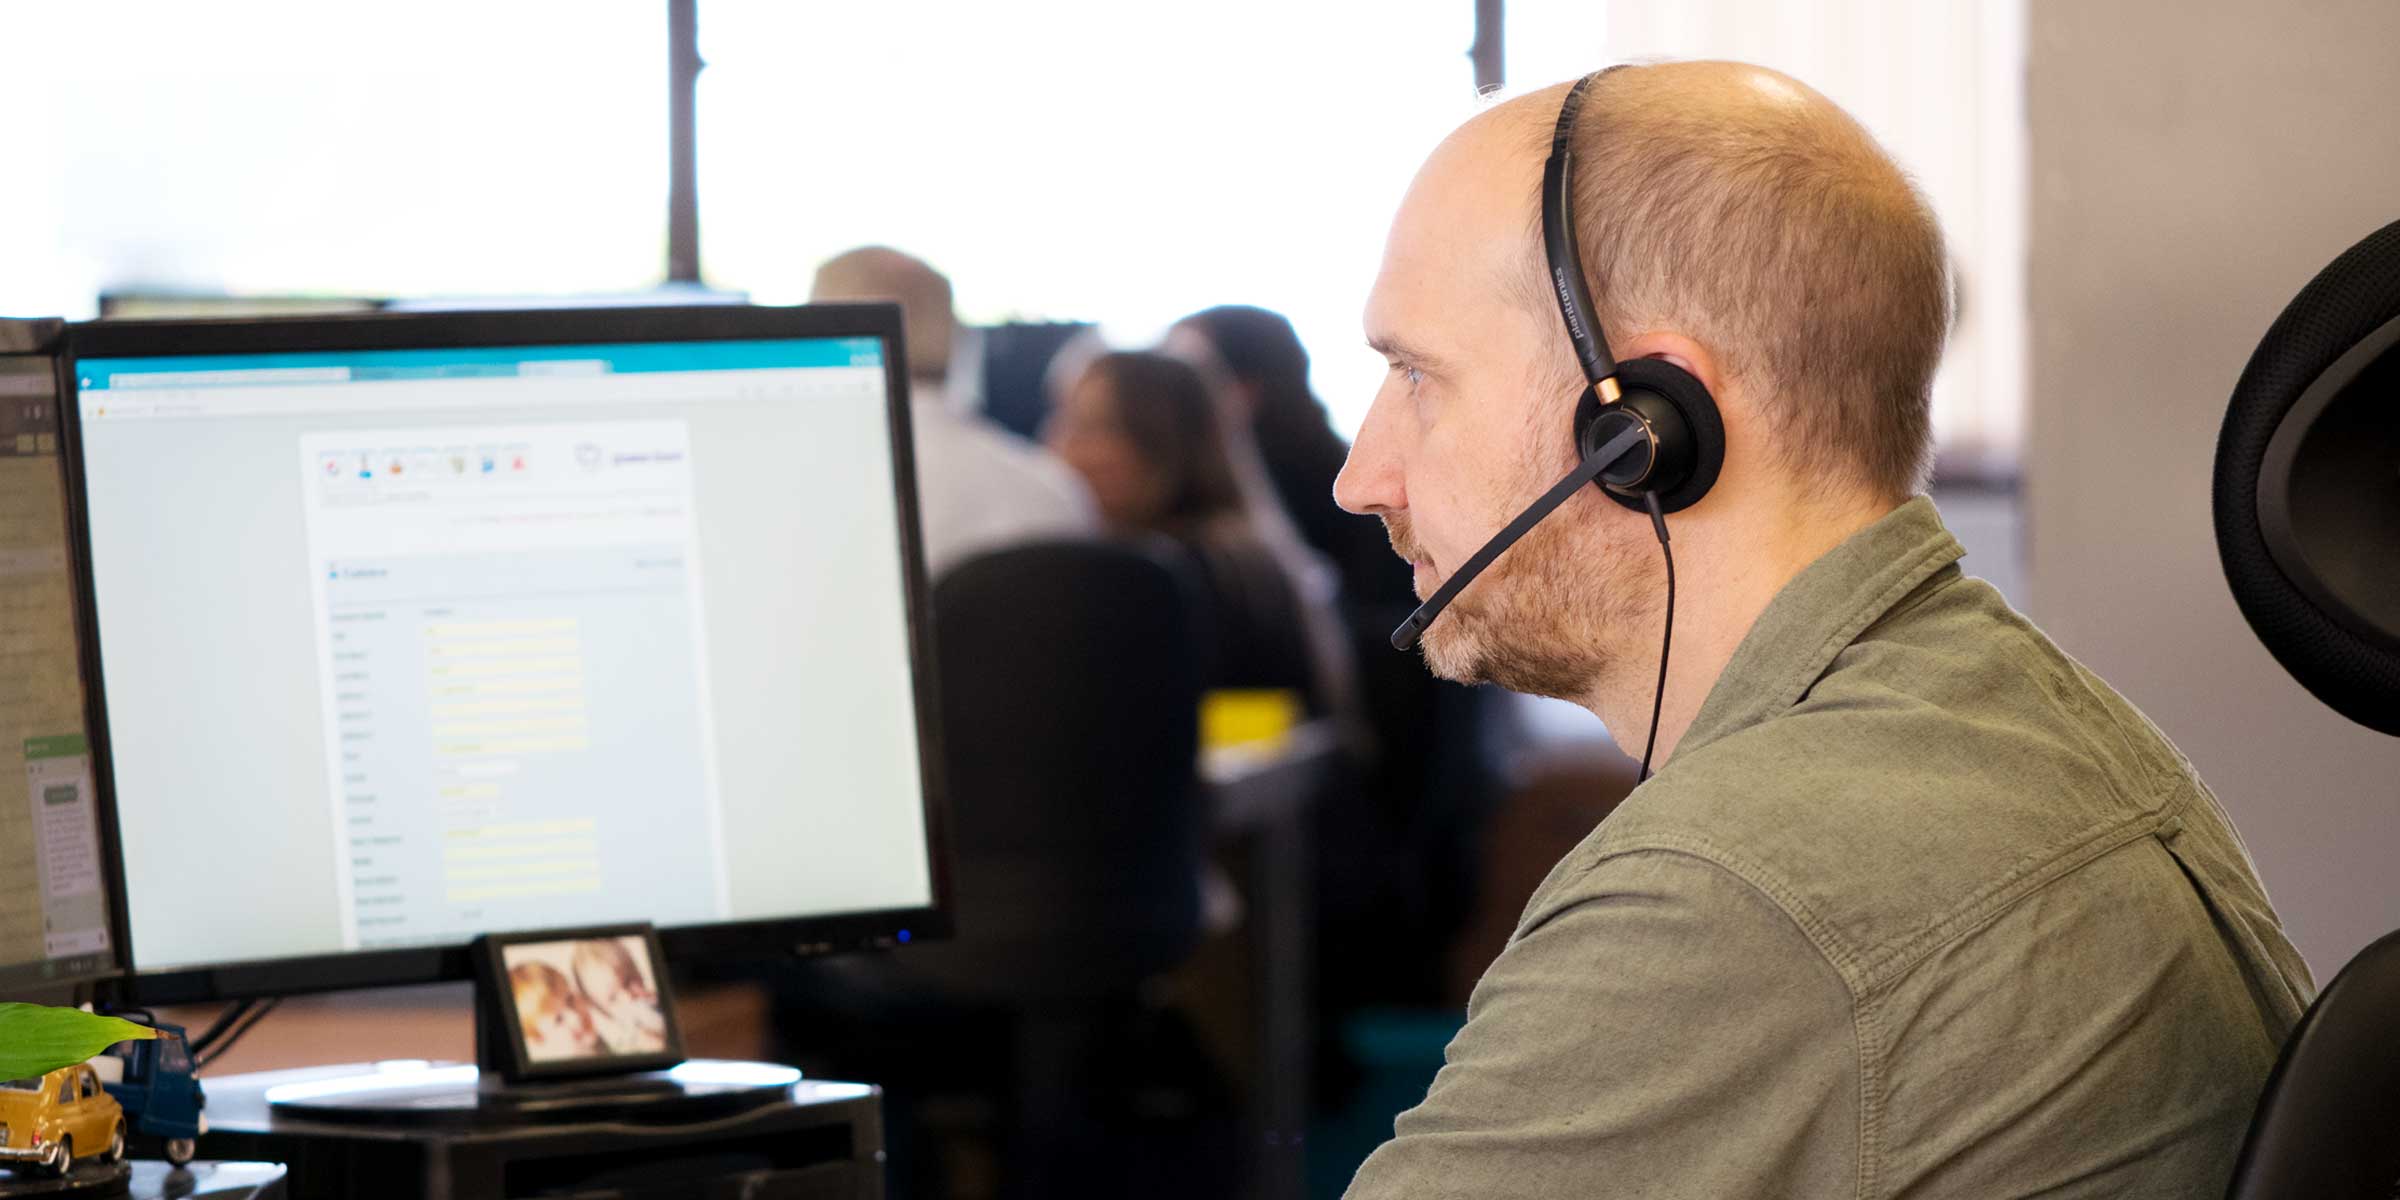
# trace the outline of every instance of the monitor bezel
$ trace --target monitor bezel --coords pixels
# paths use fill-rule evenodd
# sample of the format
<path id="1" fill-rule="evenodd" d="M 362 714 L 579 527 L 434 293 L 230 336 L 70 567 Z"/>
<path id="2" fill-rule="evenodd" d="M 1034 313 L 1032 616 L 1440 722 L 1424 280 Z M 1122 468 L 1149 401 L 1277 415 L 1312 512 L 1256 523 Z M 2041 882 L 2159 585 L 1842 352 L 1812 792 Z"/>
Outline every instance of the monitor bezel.
<path id="1" fill-rule="evenodd" d="M 918 502 L 906 352 L 899 307 L 886 302 L 784 306 L 724 306 L 425 312 L 80 323 L 67 330 L 68 359 L 259 353 L 856 337 L 876 337 L 884 344 L 887 418 L 902 546 L 904 608 L 909 642 L 931 901 L 927 906 L 662 927 L 659 933 L 670 965 L 733 963 L 891 946 L 951 934 L 953 895 L 929 591 Z M 444 945 L 280 957 L 146 970 L 133 940 L 105 696 L 105 644 L 100 634 L 86 488 L 79 379 L 69 361 L 61 412 L 80 631 L 90 651 L 88 676 L 95 777 L 112 903 L 112 931 L 123 972 L 114 982 L 117 1003 L 182 1003 L 470 980 L 474 974 L 471 938 Z"/>

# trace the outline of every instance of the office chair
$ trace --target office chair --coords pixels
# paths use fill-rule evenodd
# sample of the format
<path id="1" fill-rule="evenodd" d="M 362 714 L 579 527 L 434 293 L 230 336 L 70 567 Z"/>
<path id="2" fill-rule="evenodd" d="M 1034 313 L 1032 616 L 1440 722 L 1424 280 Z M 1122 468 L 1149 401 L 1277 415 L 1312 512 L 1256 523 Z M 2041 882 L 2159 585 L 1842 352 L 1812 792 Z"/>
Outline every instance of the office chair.
<path id="1" fill-rule="evenodd" d="M 1204 816 L 1196 771 L 1201 656 L 1188 582 L 1169 561 L 1131 547 L 1058 541 L 1013 548 L 962 563 L 934 588 L 935 639 L 954 859 L 957 937 L 908 959 L 960 995 L 1014 1002 L 1120 993 L 1184 959 L 1199 938 Z"/>
<path id="2" fill-rule="evenodd" d="M 2270 327 L 2236 385 L 2218 443 L 2212 490 L 2217 542 L 2229 586 L 2255 634 L 2292 676 L 2329 707 L 2365 727 L 2400 736 L 2400 488 L 2393 487 L 2393 464 L 2400 461 L 2400 221 L 2367 235 L 2313 278 Z M 2286 1042 L 2261 1096 L 2228 1193 L 2231 1200 L 2392 1200 L 2400 1195 L 2400 932 L 2376 941 L 2351 961 L 2306 1011 Z"/>
<path id="3" fill-rule="evenodd" d="M 884 957 L 831 962 L 805 977 L 784 1022 L 806 1041 L 818 1016 L 832 1026 L 833 1056 L 818 1065 L 888 1085 L 894 1195 L 909 1194 L 920 1176 L 996 1140 L 1003 1185 L 1033 1194 L 1096 1194 L 1124 1171 L 1125 1073 L 1145 1068 L 1160 1024 L 1141 996 L 1144 984 L 1186 959 L 1202 937 L 1200 882 L 1206 824 L 1196 765 L 1202 660 L 1195 586 L 1179 559 L 1142 548 L 1085 541 L 1027 544 L 954 566 L 933 587 L 934 639 L 953 868 L 954 937 Z M 810 1014 L 804 1004 L 839 999 L 842 1013 Z"/>
<path id="4" fill-rule="evenodd" d="M 2263 1092 L 2228 1191 L 2228 1200 L 2389 1200 L 2400 1195 L 2400 931 L 2381 938 L 2355 957 L 2309 1007 L 2289 1038 Z"/>

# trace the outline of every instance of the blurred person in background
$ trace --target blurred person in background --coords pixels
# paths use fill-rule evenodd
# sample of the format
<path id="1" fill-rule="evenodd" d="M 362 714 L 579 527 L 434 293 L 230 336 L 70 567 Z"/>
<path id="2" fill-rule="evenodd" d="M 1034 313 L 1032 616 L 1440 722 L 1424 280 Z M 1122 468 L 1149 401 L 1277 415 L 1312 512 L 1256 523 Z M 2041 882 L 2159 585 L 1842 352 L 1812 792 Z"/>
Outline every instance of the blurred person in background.
<path id="1" fill-rule="evenodd" d="M 957 329 L 950 281 L 923 261 L 887 247 L 871 246 L 845 251 L 818 267 L 811 291 L 812 302 L 890 300 L 901 304 L 912 401 L 910 408 L 921 524 L 929 578 L 980 554 L 1033 540 L 1095 536 L 1100 523 L 1084 482 L 1043 450 L 960 408 L 952 401 L 950 379 L 952 347 Z"/>
<path id="2" fill-rule="evenodd" d="M 1044 427 L 1044 444 L 1086 481 L 1107 531 L 1121 536 L 1162 535 L 1179 545 L 1197 567 L 1209 623 L 1210 657 L 1204 680 L 1210 688 L 1281 688 L 1301 692 L 1312 710 L 1323 711 L 1330 698 L 1306 632 L 1301 587 L 1279 558 L 1244 497 L 1221 421 L 1219 404 L 1200 368 L 1165 354 L 1118 351 L 1093 357 L 1061 395 Z"/>
<path id="3" fill-rule="evenodd" d="M 1335 430 L 1309 383 L 1310 356 L 1287 318 L 1270 310 L 1246 305 L 1223 305 L 1189 315 L 1175 325 L 1174 335 L 1198 337 L 1230 376 L 1232 417 L 1251 437 L 1276 498 L 1300 536 L 1337 569 L 1345 598 L 1354 603 L 1371 602 L 1414 608 L 1415 602 L 1408 575 L 1393 559 L 1380 524 L 1341 511 L 1332 498 L 1332 484 L 1348 454 L 1349 445 Z"/>
<path id="4" fill-rule="evenodd" d="M 1341 510 L 1332 489 L 1350 449 L 1310 386 L 1310 355 L 1286 316 L 1254 305 L 1222 305 L 1191 314 L 1177 323 L 1169 340 L 1196 339 L 1220 362 L 1231 383 L 1233 422 L 1250 434 L 1275 497 L 1299 535 L 1331 564 L 1340 578 L 1342 622 L 1353 658 L 1359 705 L 1374 746 L 1354 786 L 1336 791 L 1318 810 L 1319 1003 L 1327 1023 L 1316 1044 L 1331 1053 L 1343 1043 L 1330 1026 L 1364 1007 L 1444 1004 L 1444 954 L 1476 899 L 1481 845 L 1497 787 L 1481 692 L 1427 674 L 1412 658 L 1390 652 L 1388 635 L 1418 604 L 1407 566 L 1394 558 L 1382 523 Z M 1343 1064 L 1327 1061 L 1325 1078 L 1339 1089 Z"/>

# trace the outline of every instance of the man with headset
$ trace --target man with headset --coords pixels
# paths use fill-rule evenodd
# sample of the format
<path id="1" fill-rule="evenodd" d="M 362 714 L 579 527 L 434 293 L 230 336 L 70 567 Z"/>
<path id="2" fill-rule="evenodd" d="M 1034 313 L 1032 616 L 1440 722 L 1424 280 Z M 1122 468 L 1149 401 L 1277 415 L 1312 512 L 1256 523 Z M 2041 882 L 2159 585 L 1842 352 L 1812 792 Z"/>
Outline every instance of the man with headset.
<path id="1" fill-rule="evenodd" d="M 2259 1087 L 2313 987 L 2231 828 L 2188 764 L 2140 714 L 1955 564 L 1962 553 L 1918 488 L 1927 455 L 1929 388 L 1949 320 L 1945 254 L 1929 208 L 1872 138 L 1836 106 L 1792 79 L 1736 63 L 1620 68 L 1494 107 L 1452 134 L 1423 166 L 1396 216 L 1365 324 L 1391 365 L 1335 489 L 1345 509 L 1381 516 L 1428 603 L 1394 635 L 1440 674 L 1581 702 L 1645 757 L 1645 783 L 1551 872 L 1481 981 L 1433 1088 L 1353 1181 L 1352 1197 L 2198 1196 L 2222 1193 Z"/>

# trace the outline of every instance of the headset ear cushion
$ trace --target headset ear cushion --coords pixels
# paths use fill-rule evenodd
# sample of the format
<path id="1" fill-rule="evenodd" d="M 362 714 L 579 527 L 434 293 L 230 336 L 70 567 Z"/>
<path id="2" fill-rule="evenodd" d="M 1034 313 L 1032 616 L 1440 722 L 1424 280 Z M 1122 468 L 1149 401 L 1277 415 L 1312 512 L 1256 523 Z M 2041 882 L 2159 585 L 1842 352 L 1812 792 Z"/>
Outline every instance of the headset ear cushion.
<path id="1" fill-rule="evenodd" d="M 1616 377 L 1625 397 L 1621 402 L 1655 414 L 1662 408 L 1681 420 L 1653 420 L 1653 424 L 1662 438 L 1688 437 L 1690 446 L 1690 470 L 1680 479 L 1659 479 L 1661 510 L 1671 514 L 1696 504 L 1714 485 L 1722 468 L 1725 446 L 1724 424 L 1712 395 L 1696 376 L 1664 360 L 1646 358 L 1621 361 Z M 1604 488 L 1604 492 L 1625 506 L 1638 510 L 1646 508 L 1639 494 L 1629 496 Z M 1659 457 L 1670 462 L 1683 456 L 1669 450 Z"/>

